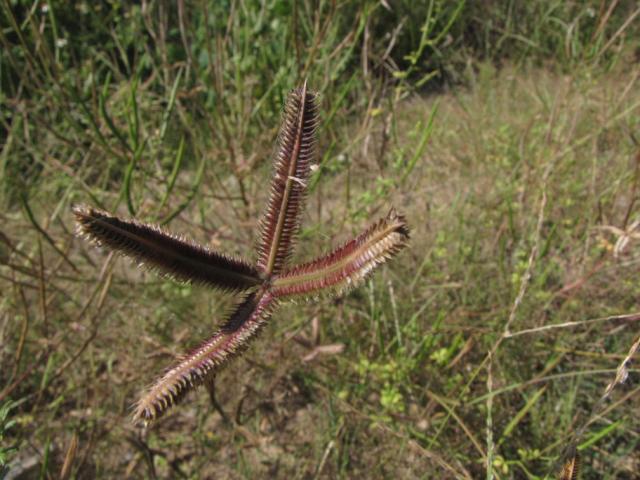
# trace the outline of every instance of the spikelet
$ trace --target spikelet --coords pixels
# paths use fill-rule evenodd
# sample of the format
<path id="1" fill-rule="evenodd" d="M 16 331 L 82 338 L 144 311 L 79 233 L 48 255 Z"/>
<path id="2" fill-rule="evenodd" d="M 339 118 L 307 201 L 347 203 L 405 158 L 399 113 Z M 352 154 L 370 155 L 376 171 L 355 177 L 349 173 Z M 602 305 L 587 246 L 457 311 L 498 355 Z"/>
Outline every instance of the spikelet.
<path id="1" fill-rule="evenodd" d="M 250 340 L 255 337 L 270 316 L 273 306 L 273 298 L 270 293 L 260 290 L 249 295 L 237 308 L 222 328 L 201 345 L 182 357 L 178 363 L 167 371 L 141 398 L 135 407 L 134 421 L 147 423 L 160 417 L 172 406 L 179 402 L 188 391 L 202 384 L 207 377 L 217 372 L 233 358 L 245 350 Z"/>
<path id="2" fill-rule="evenodd" d="M 300 224 L 300 216 L 303 209 L 311 166 L 315 156 L 315 134 L 318 116 L 316 94 L 307 91 L 306 81 L 302 88 L 296 89 L 290 93 L 286 102 L 282 125 L 278 138 L 274 161 L 274 169 L 269 198 L 266 209 L 260 222 L 260 238 L 258 244 L 258 268 L 266 277 L 280 272 L 290 258 Z"/>
<path id="3" fill-rule="evenodd" d="M 357 237 L 339 247 L 329 254 L 314 261 L 294 267 L 273 278 L 271 291 L 276 298 L 298 296 L 313 296 L 324 291 L 332 291 L 341 293 L 358 284 L 372 272 L 374 268 L 396 254 L 407 245 L 409 237 L 409 231 L 405 218 L 392 209 L 387 216 L 383 218 Z"/>
<path id="4" fill-rule="evenodd" d="M 169 233 L 157 226 L 147 224 L 134 220 L 124 220 L 92 207 L 76 206 L 73 210 L 76 220 L 79 234 L 102 246 L 110 248 L 168 276 L 180 281 L 201 284 L 227 291 L 240 291 L 250 289 L 262 282 L 256 269 L 244 261 L 218 253 L 184 238 Z"/>

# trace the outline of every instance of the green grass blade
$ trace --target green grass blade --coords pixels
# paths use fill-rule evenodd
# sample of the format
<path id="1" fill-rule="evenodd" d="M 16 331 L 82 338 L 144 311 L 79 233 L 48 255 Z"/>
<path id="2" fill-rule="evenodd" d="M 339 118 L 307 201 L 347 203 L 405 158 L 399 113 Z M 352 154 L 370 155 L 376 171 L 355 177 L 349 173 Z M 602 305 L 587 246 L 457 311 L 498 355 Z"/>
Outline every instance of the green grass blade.
<path id="1" fill-rule="evenodd" d="M 189 193 L 183 202 L 173 211 L 163 218 L 160 222 L 161 225 L 165 225 L 178 215 L 188 206 L 195 196 L 198 190 L 202 180 L 204 171 L 204 167 L 206 162 L 203 156 L 195 178 L 193 184 Z"/>
<path id="2" fill-rule="evenodd" d="M 185 137 L 182 136 L 175 158 L 173 165 L 172 170 L 169 177 L 167 187 L 164 195 L 157 210 L 160 212 L 165 205 L 174 187 L 182 162 L 184 154 L 185 141 Z"/>
<path id="3" fill-rule="evenodd" d="M 104 85 L 99 95 L 98 101 L 100 113 L 108 128 L 117 139 L 125 150 L 128 151 L 133 152 L 131 145 L 127 141 L 124 136 L 115 125 L 111 117 L 108 113 L 106 107 L 106 100 L 111 80 L 111 72 L 108 72 Z"/>
<path id="4" fill-rule="evenodd" d="M 507 425 L 504 429 L 501 437 L 498 442 L 498 447 L 510 436 L 513 431 L 526 415 L 536 404 L 542 395 L 546 390 L 547 386 L 543 386 L 543 387 L 536 391 L 526 403 L 516 414 Z"/>
<path id="5" fill-rule="evenodd" d="M 160 130 L 160 141 L 164 140 L 166 133 L 170 117 L 174 107 L 177 93 L 179 87 L 181 82 L 184 69 L 180 68 L 178 72 L 174 81 L 170 95 L 169 101 L 164 113 Z"/>
<path id="6" fill-rule="evenodd" d="M 417 162 L 422 156 L 426 147 L 428 141 L 433 131 L 434 123 L 438 108 L 440 102 L 436 102 L 431 111 L 428 119 L 423 129 L 421 137 L 417 147 L 408 163 L 400 180 L 399 183 L 403 184 L 414 169 Z"/>
<path id="7" fill-rule="evenodd" d="M 127 167 L 125 174 L 122 191 L 126 200 L 127 206 L 129 213 L 134 217 L 136 210 L 133 204 L 131 185 L 134 170 L 143 152 L 146 145 L 146 141 L 143 144 L 139 146 L 135 153 L 133 155 Z"/>
<path id="8" fill-rule="evenodd" d="M 611 433 L 624 423 L 622 419 L 611 424 L 606 426 L 593 434 L 576 448 L 580 451 L 587 449 Z"/>

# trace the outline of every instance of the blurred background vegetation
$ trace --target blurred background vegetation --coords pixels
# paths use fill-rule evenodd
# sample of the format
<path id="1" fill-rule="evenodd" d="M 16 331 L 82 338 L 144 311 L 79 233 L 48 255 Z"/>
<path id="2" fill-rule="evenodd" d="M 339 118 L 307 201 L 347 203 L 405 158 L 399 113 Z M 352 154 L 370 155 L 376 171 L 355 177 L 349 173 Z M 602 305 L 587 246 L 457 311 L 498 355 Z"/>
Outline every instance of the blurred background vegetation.
<path id="1" fill-rule="evenodd" d="M 636 478 L 640 469 L 637 370 L 604 401 L 602 395 L 639 333 L 639 242 L 640 6 L 632 0 L 455 1 L 199 1 L 87 2 L 0 0 L 0 478 L 555 478 L 559 460 L 574 437 L 583 460 L 583 478 Z M 82 202 L 156 223 L 228 251 L 251 255 L 257 221 L 266 197 L 271 152 L 286 92 L 306 79 L 321 97 L 318 168 L 314 174 L 298 258 L 307 258 L 352 235 L 393 203 L 412 224 L 412 248 L 350 296 L 282 309 L 246 355 L 218 377 L 217 397 L 228 423 L 201 390 L 147 431 L 128 421 L 136 396 L 173 357 L 209 334 L 229 300 L 203 289 L 159 279 L 74 238 L 70 206 Z"/>

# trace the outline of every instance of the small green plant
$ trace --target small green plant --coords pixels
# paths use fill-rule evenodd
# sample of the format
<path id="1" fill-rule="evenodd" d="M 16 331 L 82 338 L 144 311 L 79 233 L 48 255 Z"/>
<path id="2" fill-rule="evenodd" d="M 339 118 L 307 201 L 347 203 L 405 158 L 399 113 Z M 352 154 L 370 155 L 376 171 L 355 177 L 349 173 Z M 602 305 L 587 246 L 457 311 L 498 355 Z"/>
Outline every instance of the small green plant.
<path id="1" fill-rule="evenodd" d="M 315 156 L 315 134 L 318 116 L 316 94 L 307 90 L 306 81 L 303 86 L 292 91 L 287 100 L 274 161 L 274 169 L 269 200 L 260 223 L 257 264 L 253 265 L 245 260 L 224 255 L 167 232 L 155 226 L 120 218 L 90 207 L 74 207 L 80 233 L 97 243 L 145 263 L 179 280 L 202 284 L 230 292 L 244 292 L 244 296 L 235 310 L 217 332 L 197 348 L 188 353 L 144 394 L 137 404 L 133 419 L 147 423 L 159 417 L 194 387 L 212 380 L 216 372 L 233 357 L 240 354 L 265 324 L 278 303 L 297 297 L 313 297 L 325 291 L 343 292 L 366 277 L 374 268 L 401 250 L 407 243 L 409 232 L 405 219 L 393 210 L 361 234 L 328 254 L 310 262 L 295 266 L 288 266 L 298 232 L 312 164 Z"/>
<path id="2" fill-rule="evenodd" d="M 16 403 L 8 401 L 0 405 L 0 474 L 2 474 L 1 468 L 7 464 L 8 456 L 11 453 L 18 449 L 13 445 L 5 446 L 5 436 L 7 431 L 15 424 L 15 420 L 9 419 L 10 412 L 16 405 Z"/>

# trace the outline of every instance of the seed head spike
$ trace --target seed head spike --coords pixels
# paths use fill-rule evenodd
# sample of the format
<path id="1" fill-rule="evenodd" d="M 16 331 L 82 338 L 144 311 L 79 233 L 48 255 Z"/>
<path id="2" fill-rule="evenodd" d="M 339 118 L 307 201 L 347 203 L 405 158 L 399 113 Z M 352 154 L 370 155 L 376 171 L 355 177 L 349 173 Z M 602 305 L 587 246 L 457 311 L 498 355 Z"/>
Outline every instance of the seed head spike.
<path id="1" fill-rule="evenodd" d="M 180 281 L 203 284 L 227 291 L 240 291 L 252 288 L 262 283 L 257 270 L 246 262 L 211 250 L 185 238 L 174 235 L 157 226 L 143 223 L 136 220 L 125 220 L 94 208 L 81 206 L 77 206 L 72 209 L 75 216 L 79 234 L 99 245 L 107 247 L 122 254 L 133 258 L 146 265 Z"/>
<path id="2" fill-rule="evenodd" d="M 274 158 L 274 169 L 269 198 L 266 209 L 260 222 L 260 237 L 258 247 L 258 268 L 266 277 L 280 272 L 291 256 L 300 222 L 300 217 L 306 195 L 306 187 L 315 155 L 315 134 L 318 119 L 316 94 L 307 90 L 306 80 L 302 87 L 294 90 L 288 96 L 285 107 L 282 126 L 278 138 Z"/>

